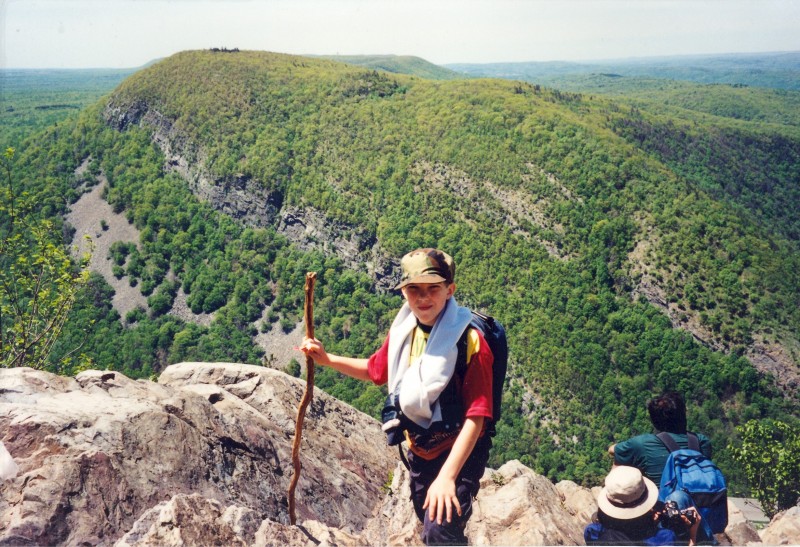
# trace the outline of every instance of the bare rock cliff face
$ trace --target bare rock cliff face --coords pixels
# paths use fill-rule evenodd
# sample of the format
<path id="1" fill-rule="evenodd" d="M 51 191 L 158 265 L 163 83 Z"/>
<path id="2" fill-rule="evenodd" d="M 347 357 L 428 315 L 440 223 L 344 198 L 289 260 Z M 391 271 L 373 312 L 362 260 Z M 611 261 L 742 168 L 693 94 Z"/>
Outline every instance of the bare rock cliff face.
<path id="1" fill-rule="evenodd" d="M 167 368 L 157 382 L 135 381 L 112 371 L 86 371 L 73 379 L 25 368 L 0 370 L 0 439 L 19 467 L 16 477 L 0 482 L 0 545 L 110 545 L 127 546 L 232 545 L 344 545 L 418 545 L 420 528 L 410 503 L 408 473 L 397 461 L 397 451 L 386 447 L 378 422 L 317 390 L 306 416 L 301 453 L 302 471 L 296 494 L 298 525 L 288 524 L 287 490 L 293 472 L 291 454 L 297 404 L 305 387 L 302 381 L 272 369 L 240 364 L 181 363 Z M 582 531 L 595 509 L 594 492 L 565 480 L 556 485 L 514 460 L 495 470 L 487 470 L 466 533 L 473 545 L 583 545 Z M 780 514 L 761 534 L 765 543 L 800 543 L 797 511 Z M 734 545 L 759 543 L 759 536 L 739 512 L 732 511 L 727 540 Z"/>
<path id="2" fill-rule="evenodd" d="M 217 181 L 211 176 L 205 166 L 205 156 L 202 150 L 193 143 L 166 117 L 143 101 L 139 101 L 126 105 L 108 104 L 104 112 L 104 117 L 109 125 L 119 130 L 123 130 L 130 126 L 139 125 L 148 127 L 152 132 L 152 140 L 164 153 L 166 164 L 164 169 L 178 173 L 185 180 L 194 194 L 204 201 L 208 202 L 215 208 L 241 221 L 247 226 L 265 226 L 274 223 L 282 203 L 282 196 L 279 192 L 266 190 L 263 184 L 243 176 Z"/>
<path id="3" fill-rule="evenodd" d="M 175 126 L 172 121 L 142 100 L 128 104 L 119 104 L 112 101 L 105 107 L 104 116 L 108 125 L 121 131 L 130 126 L 142 126 L 152 132 L 152 139 L 165 156 L 165 169 L 179 174 L 186 182 L 193 194 L 203 201 L 247 226 L 260 227 L 272 226 L 303 250 L 317 250 L 337 256 L 347 267 L 365 272 L 372 276 L 377 287 L 386 290 L 393 288 L 399 281 L 398 263 L 383 255 L 376 240 L 353 226 L 331 220 L 320 211 L 309 208 L 300 209 L 284 203 L 284 197 L 281 193 L 271 181 L 261 181 L 242 175 L 220 180 L 214 178 L 207 168 L 204 151 Z"/>

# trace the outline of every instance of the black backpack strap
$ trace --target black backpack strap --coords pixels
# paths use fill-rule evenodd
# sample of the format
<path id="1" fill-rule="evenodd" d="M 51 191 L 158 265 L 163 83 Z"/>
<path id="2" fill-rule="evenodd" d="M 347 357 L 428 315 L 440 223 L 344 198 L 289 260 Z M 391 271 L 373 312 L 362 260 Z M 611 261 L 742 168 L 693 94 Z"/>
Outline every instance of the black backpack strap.
<path id="1" fill-rule="evenodd" d="M 470 329 L 474 327 L 470 324 L 464 330 L 457 343 L 457 348 L 458 352 L 457 357 L 455 371 L 461 378 L 463 381 L 463 376 L 465 375 L 468 363 L 467 361 L 468 340 Z"/>
<path id="2" fill-rule="evenodd" d="M 401 461 L 407 470 L 410 471 L 410 466 L 405 454 L 403 447 L 402 442 L 397 444 Z"/>
<path id="3" fill-rule="evenodd" d="M 680 448 L 673 438 L 672 438 L 670 434 L 666 432 L 661 432 L 656 435 L 659 440 L 664 444 L 670 453 L 679 450 Z"/>
<path id="4" fill-rule="evenodd" d="M 442 424 L 446 424 L 445 431 L 453 427 L 460 428 L 463 424 L 464 405 L 461 396 L 462 387 L 468 364 L 467 359 L 468 338 L 470 327 L 468 326 L 462 334 L 457 343 L 457 359 L 452 376 L 438 397 L 442 414 Z"/>
<path id="5" fill-rule="evenodd" d="M 679 450 L 679 446 L 668 432 L 661 432 L 656 435 L 667 448 L 669 452 L 673 452 Z M 693 433 L 687 431 L 688 448 L 700 452 L 700 445 L 698 437 Z"/>

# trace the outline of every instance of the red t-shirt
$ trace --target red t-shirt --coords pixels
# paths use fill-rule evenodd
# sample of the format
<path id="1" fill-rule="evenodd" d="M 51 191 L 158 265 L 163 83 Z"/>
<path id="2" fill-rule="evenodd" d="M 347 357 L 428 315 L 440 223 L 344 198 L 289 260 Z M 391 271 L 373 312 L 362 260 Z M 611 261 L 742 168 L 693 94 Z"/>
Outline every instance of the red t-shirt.
<path id="1" fill-rule="evenodd" d="M 478 329 L 472 329 L 477 338 L 478 343 L 469 360 L 462 387 L 463 400 L 465 411 L 464 418 L 477 417 L 492 418 L 493 403 L 492 398 L 492 374 L 493 356 L 488 344 Z M 388 383 L 388 355 L 389 335 L 386 339 L 381 348 L 368 359 L 368 370 L 370 378 L 376 385 L 382 385 Z"/>

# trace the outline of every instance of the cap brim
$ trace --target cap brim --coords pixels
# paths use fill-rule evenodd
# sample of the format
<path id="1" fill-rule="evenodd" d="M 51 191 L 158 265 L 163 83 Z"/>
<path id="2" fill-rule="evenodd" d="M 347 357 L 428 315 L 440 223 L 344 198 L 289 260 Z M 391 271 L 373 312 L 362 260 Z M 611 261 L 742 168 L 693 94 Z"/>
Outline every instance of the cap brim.
<path id="1" fill-rule="evenodd" d="M 403 281 L 394 288 L 396 289 L 400 289 L 410 284 L 417 283 L 433 283 L 446 282 L 445 278 L 439 275 L 435 274 L 428 274 L 414 277 Z"/>
<path id="2" fill-rule="evenodd" d="M 607 493 L 605 486 L 601 491 L 597 501 L 598 508 L 610 517 L 618 519 L 627 520 L 634 519 L 643 515 L 653 508 L 658 500 L 658 488 L 648 477 L 643 477 L 647 490 L 647 497 L 641 504 L 631 507 L 621 507 L 613 504 L 608 500 Z"/>

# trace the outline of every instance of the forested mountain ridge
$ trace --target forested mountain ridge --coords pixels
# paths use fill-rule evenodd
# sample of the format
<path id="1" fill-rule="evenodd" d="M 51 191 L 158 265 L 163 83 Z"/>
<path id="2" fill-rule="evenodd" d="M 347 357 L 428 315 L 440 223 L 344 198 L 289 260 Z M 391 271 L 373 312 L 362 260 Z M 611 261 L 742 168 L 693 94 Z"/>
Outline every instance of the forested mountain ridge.
<path id="1" fill-rule="evenodd" d="M 498 80 L 431 81 L 376 72 L 319 59 L 250 52 L 184 52 L 134 74 L 109 97 L 70 121 L 37 135 L 21 153 L 18 165 L 28 165 L 30 191 L 40 193 L 44 214 L 61 212 L 85 190 L 85 180 L 71 176 L 77 166 L 90 157 L 89 173 L 108 177 L 107 200 L 141 230 L 140 245 L 115 250 L 118 272 L 149 297 L 149 308 L 120 322 L 106 303 L 108 288 L 96 278 L 85 302 L 77 306 L 62 351 L 86 337 L 82 350 L 95 366 L 118 368 L 130 375 L 148 374 L 180 360 L 260 362 L 262 356 L 252 341 L 257 329 L 293 329 L 301 314 L 303 272 L 318 270 L 317 333 L 334 351 L 365 356 L 378 347 L 399 303 L 398 295 L 376 290 L 373 273 L 412 247 L 435 245 L 449 250 L 458 259 L 458 300 L 496 315 L 510 330 L 511 379 L 494 454 L 495 462 L 517 457 L 546 476 L 595 484 L 608 467 L 604 449 L 613 441 L 650 428 L 643 403 L 663 388 L 680 389 L 690 401 L 692 425 L 710 434 L 735 485 L 742 482 L 725 446 L 735 438 L 734 426 L 749 418 L 789 417 L 796 404 L 798 308 L 798 255 L 794 221 L 781 200 L 797 176 L 798 139 L 757 123 L 719 128 L 713 118 L 684 126 L 617 101 Z M 758 213 L 712 194 L 722 167 L 734 173 L 741 154 L 752 141 L 756 153 L 774 161 L 751 166 L 741 188 L 765 174 L 776 204 Z M 325 370 L 317 385 L 374 414 L 383 400 L 379 389 L 339 379 Z M 257 194 L 269 213 L 258 219 L 213 200 L 199 201 L 189 192 L 205 181 L 215 184 L 224 196 Z M 355 234 L 350 250 L 302 230 L 287 240 L 287 218 L 300 212 L 337 235 Z M 193 311 L 215 314 L 209 328 L 183 322 L 165 314 L 182 288 Z M 749 352 L 782 354 L 783 376 L 777 379 L 742 357 Z M 679 141 L 705 149 L 676 150 Z M 691 157 L 690 170 L 682 166 L 680 153 Z M 670 318 L 647 301 L 669 308 Z"/>
<path id="2" fill-rule="evenodd" d="M 468 77 L 463 74 L 438 65 L 433 64 L 421 58 L 413 56 L 391 55 L 334 55 L 319 57 L 343 63 L 356 65 L 371 69 L 380 70 L 393 73 L 412 75 L 427 79 L 446 80 L 458 79 Z"/>
<path id="3" fill-rule="evenodd" d="M 559 78 L 551 84 L 542 84 L 565 91 L 592 95 L 597 94 L 609 95 L 627 103 L 640 104 L 648 111 L 683 117 L 694 115 L 702 120 L 703 114 L 711 114 L 717 117 L 774 124 L 773 129 L 779 133 L 795 130 L 800 123 L 800 114 L 798 107 L 800 100 L 800 91 L 769 88 L 761 88 L 713 83 L 705 84 L 661 78 L 646 78 L 628 77 L 612 74 L 587 74 Z"/>
<path id="4" fill-rule="evenodd" d="M 533 62 L 477 63 L 457 63 L 444 65 L 449 69 L 476 77 L 496 77 L 535 82 L 546 85 L 560 87 L 561 81 L 578 75 L 601 74 L 613 77 L 625 77 L 633 79 L 658 79 L 664 81 L 683 81 L 704 84 L 723 84 L 793 90 L 800 90 L 800 51 L 782 52 L 742 53 L 633 58 L 599 61 L 575 62 Z"/>

